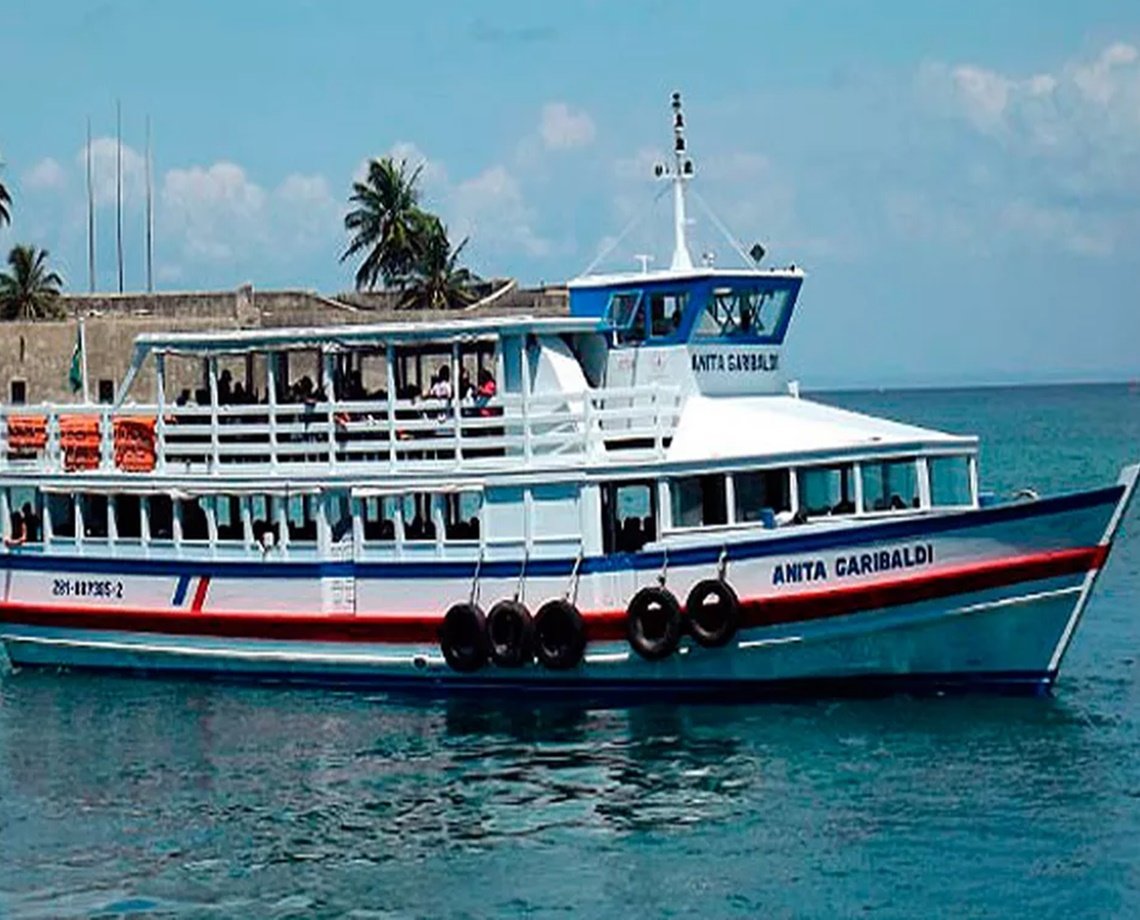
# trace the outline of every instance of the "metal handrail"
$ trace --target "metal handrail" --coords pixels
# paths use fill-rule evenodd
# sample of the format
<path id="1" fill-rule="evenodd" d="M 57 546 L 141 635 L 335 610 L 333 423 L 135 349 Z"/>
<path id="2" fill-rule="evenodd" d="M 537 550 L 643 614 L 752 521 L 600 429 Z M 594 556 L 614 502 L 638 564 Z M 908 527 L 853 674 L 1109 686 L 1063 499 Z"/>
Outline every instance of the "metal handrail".
<path id="1" fill-rule="evenodd" d="M 660 455 L 680 417 L 681 388 L 655 385 L 563 393 L 503 394 L 481 405 L 431 399 L 202 406 L 127 406 L 114 413 L 106 405 L 57 405 L 0 407 L 0 468 L 54 472 L 68 469 L 61 419 L 94 417 L 98 426 L 98 444 L 87 445 L 94 460 L 84 461 L 84 472 L 122 470 L 116 451 L 116 423 L 125 419 L 152 422 L 155 467 L 175 471 L 215 471 L 227 464 L 326 466 L 367 462 L 398 469 L 422 464 L 487 468 L 498 460 L 505 465 L 590 456 L 606 449 L 606 440 L 619 432 L 623 439 L 648 439 Z M 32 450 L 12 448 L 8 419 L 14 417 L 44 418 L 43 443 Z"/>

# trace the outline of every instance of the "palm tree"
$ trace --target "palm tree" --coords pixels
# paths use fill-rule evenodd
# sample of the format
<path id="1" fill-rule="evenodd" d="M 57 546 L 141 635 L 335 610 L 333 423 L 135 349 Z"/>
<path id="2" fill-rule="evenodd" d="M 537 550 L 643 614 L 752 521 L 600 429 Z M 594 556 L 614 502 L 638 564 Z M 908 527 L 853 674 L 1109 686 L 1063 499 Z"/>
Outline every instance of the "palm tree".
<path id="1" fill-rule="evenodd" d="M 468 241 L 466 238 L 453 250 L 444 226 L 435 216 L 427 216 L 422 236 L 422 248 L 398 307 L 413 309 L 457 309 L 470 305 L 479 297 L 473 288 L 480 280 L 472 271 L 459 265 L 459 258 Z"/>
<path id="2" fill-rule="evenodd" d="M 4 183 L 0 180 L 0 226 L 11 223 L 11 218 L 10 209 L 11 207 L 11 200 L 10 195 Z"/>
<path id="3" fill-rule="evenodd" d="M 15 245 L 9 253 L 8 262 L 11 273 L 0 273 L 0 309 L 4 318 L 29 320 L 60 317 L 63 312 L 59 303 L 60 288 L 63 284 L 61 277 L 55 271 L 48 271 L 47 263 L 48 251 L 32 246 Z"/>
<path id="4" fill-rule="evenodd" d="M 424 215 L 419 206 L 419 190 L 415 187 L 423 167 L 417 167 L 409 173 L 406 161 L 386 157 L 370 160 L 365 181 L 354 183 L 350 202 L 356 206 L 344 218 L 344 227 L 351 235 L 350 243 L 341 258 L 342 262 L 361 252 L 367 252 L 356 273 L 355 280 L 357 289 L 374 287 L 379 278 L 387 286 L 401 285 L 413 269 L 421 243 L 420 234 L 424 225 Z"/>

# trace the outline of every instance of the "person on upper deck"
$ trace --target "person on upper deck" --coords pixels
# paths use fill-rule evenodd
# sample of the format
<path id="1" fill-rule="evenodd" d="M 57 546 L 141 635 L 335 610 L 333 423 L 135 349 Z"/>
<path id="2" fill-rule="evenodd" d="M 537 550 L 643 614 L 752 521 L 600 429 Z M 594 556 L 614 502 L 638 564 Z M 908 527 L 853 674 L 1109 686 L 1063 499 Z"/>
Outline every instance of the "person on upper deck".
<path id="1" fill-rule="evenodd" d="M 481 416 L 489 416 L 494 414 L 489 402 L 496 396 L 497 388 L 493 374 L 485 368 L 480 370 L 478 378 L 479 382 L 476 394 L 476 405 Z"/>

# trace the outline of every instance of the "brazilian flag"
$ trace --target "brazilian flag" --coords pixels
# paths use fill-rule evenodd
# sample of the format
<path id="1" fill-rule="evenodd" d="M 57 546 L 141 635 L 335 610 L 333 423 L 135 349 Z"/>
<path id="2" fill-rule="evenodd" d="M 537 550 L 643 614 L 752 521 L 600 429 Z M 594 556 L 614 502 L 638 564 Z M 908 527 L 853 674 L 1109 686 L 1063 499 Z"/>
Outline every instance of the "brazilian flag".
<path id="1" fill-rule="evenodd" d="M 82 360 L 83 362 L 83 339 L 81 331 L 77 324 L 77 336 L 71 360 L 68 379 L 72 392 L 77 393 L 82 389 L 83 383 Z"/>

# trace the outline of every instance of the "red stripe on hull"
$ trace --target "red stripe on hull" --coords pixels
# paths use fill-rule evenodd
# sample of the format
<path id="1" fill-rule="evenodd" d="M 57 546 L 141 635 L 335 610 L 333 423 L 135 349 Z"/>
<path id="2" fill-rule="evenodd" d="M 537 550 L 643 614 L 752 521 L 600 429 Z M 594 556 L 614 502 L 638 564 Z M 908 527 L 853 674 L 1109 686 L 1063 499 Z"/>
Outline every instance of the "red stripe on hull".
<path id="1" fill-rule="evenodd" d="M 210 576 L 202 576 L 199 580 L 193 599 L 191 606 L 191 612 L 200 613 L 203 609 L 210 582 Z"/>
<path id="2" fill-rule="evenodd" d="M 8 623 L 91 630 L 291 641 L 406 644 L 436 642 L 442 614 L 292 614 L 249 612 L 201 612 L 210 578 L 202 577 L 190 611 L 31 604 L 19 602 L 0 602 L 0 620 Z M 887 581 L 840 586 L 741 600 L 741 624 L 746 628 L 823 619 L 869 610 L 899 606 L 1054 577 L 1086 573 L 1103 565 L 1108 555 L 1108 546 L 1096 546 L 958 566 Z M 582 612 L 589 641 L 625 639 L 625 610 Z"/>

